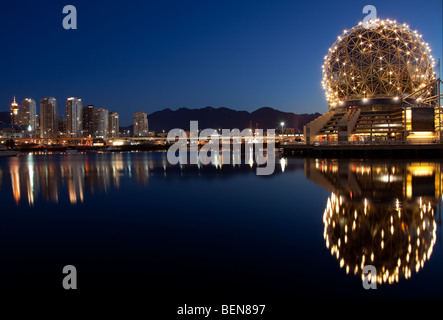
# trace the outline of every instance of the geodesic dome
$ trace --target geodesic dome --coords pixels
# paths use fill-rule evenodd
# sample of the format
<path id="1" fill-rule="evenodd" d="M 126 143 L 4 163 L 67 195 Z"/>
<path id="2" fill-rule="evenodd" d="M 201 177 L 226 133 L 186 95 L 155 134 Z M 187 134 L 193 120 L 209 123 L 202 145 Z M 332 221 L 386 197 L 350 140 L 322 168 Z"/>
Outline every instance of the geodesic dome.
<path id="1" fill-rule="evenodd" d="M 424 42 L 421 35 L 416 31 L 411 30 L 407 24 L 398 24 L 395 20 L 376 20 L 372 23 L 372 28 L 368 28 L 361 22 L 350 30 L 345 30 L 329 50 L 323 66 L 323 87 L 326 93 L 326 97 L 331 108 L 339 105 L 343 101 L 377 98 L 392 98 L 399 99 L 424 87 L 436 78 L 433 69 L 435 62 L 430 53 L 429 44 Z"/>

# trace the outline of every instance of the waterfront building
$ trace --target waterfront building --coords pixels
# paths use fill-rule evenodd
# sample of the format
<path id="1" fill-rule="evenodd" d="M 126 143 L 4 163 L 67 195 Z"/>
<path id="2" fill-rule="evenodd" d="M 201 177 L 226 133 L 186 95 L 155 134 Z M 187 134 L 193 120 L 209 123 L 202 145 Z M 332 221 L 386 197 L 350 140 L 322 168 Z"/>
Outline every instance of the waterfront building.
<path id="1" fill-rule="evenodd" d="M 82 100 L 78 98 L 72 97 L 67 99 L 66 106 L 66 137 L 75 138 L 81 138 L 83 135 L 83 121 L 82 104 Z"/>
<path id="2" fill-rule="evenodd" d="M 109 131 L 108 129 L 109 121 L 109 114 L 108 109 L 102 108 L 94 108 L 93 111 L 93 137 L 96 138 L 108 139 L 108 135 Z"/>
<path id="3" fill-rule="evenodd" d="M 329 141 L 352 141 L 425 140 L 430 141 L 438 137 L 440 128 L 439 88 L 441 83 L 433 69 L 435 62 L 431 55 L 429 45 L 423 41 L 422 36 L 405 24 L 400 24 L 395 21 L 376 19 L 370 29 L 361 23 L 340 35 L 325 57 L 323 68 L 323 86 L 329 106 L 328 111 L 305 126 L 304 131 L 306 142 Z"/>
<path id="4" fill-rule="evenodd" d="M 83 137 L 92 137 L 94 132 L 93 131 L 93 117 L 94 105 L 89 105 L 85 107 L 84 107 L 82 111 L 82 119 L 83 133 Z"/>
<path id="5" fill-rule="evenodd" d="M 24 138 L 24 133 L 22 129 L 17 125 L 7 124 L 0 123 L 0 138 L 4 139 L 23 138 Z"/>
<path id="6" fill-rule="evenodd" d="M 134 120 L 133 127 L 134 137 L 148 137 L 149 133 L 148 121 L 147 117 L 147 113 L 142 111 L 140 111 L 134 113 Z"/>
<path id="7" fill-rule="evenodd" d="M 59 131 L 59 122 L 57 102 L 55 98 L 51 97 L 47 97 L 40 100 L 40 138 L 57 138 Z"/>
<path id="8" fill-rule="evenodd" d="M 115 112 L 109 112 L 108 120 L 109 124 L 108 123 L 109 134 L 109 138 L 114 138 L 119 137 L 119 114 Z"/>

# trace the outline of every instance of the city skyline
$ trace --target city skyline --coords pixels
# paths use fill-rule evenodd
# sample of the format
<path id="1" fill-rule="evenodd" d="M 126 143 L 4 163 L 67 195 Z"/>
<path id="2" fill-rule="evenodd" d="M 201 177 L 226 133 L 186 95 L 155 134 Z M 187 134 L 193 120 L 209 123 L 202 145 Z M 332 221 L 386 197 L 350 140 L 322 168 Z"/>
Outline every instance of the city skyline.
<path id="1" fill-rule="evenodd" d="M 94 105 L 87 105 L 83 107 L 82 99 L 75 97 L 70 97 L 66 99 L 65 109 L 66 115 L 60 114 L 57 100 L 53 97 L 46 97 L 40 100 L 40 112 L 37 112 L 37 105 L 34 99 L 30 98 L 24 98 L 19 106 L 16 100 L 15 95 L 10 105 L 10 120 L 5 124 L 10 126 L 6 135 L 16 138 L 26 138 L 30 139 L 39 138 L 99 138 L 106 139 L 119 137 L 120 133 L 119 120 L 119 114 L 104 108 L 95 108 Z M 1 120 L 0 124 L 4 124 Z"/>
<path id="2" fill-rule="evenodd" d="M 87 119 L 92 119 L 92 112 L 94 108 L 98 108 L 110 110 L 108 107 L 100 107 L 95 104 L 83 104 L 83 99 L 74 97 L 65 98 L 67 104 L 72 99 L 78 99 L 83 107 L 82 117 L 80 121 L 83 124 L 91 122 Z M 33 109 L 31 109 L 34 115 L 38 119 L 40 115 L 39 103 L 36 103 L 36 99 L 27 97 L 23 99 L 21 104 L 17 104 L 19 116 L 27 117 L 23 113 L 25 101 L 33 101 Z M 176 111 L 184 107 L 179 108 L 166 108 L 155 110 L 151 113 L 139 110 L 132 113 L 128 122 L 122 124 L 121 127 L 126 128 L 134 125 L 134 121 L 133 115 L 139 112 L 145 113 L 149 117 L 152 113 L 161 112 L 169 110 L 173 110 Z M 59 120 L 67 120 L 69 117 L 65 108 L 62 107 L 58 109 Z M 0 109 L 0 113 L 5 112 L 10 113 L 11 118 L 8 123 L 12 121 L 12 112 L 10 108 L 14 103 L 14 99 L 18 100 L 15 95 L 9 103 L 9 107 L 4 108 L 4 110 Z M 112 114 L 118 114 L 117 122 L 121 125 L 120 118 L 122 114 L 114 111 L 109 111 L 109 117 Z M 31 128 L 39 128 L 40 124 L 39 120 L 34 120 L 34 124 L 31 124 Z M 92 135 L 92 129 L 88 128 L 86 124 L 86 129 L 83 125 L 83 132 Z M 208 108 L 214 108 L 211 106 L 206 106 L 201 108 L 184 108 L 190 110 L 200 110 Z M 240 110 L 228 108 L 228 110 L 243 112 L 243 111 L 250 112 L 245 110 Z M 256 112 L 264 108 L 268 108 L 267 106 L 250 111 L 252 112 Z M 86 109 L 91 107 L 91 114 L 88 116 Z M 278 112 L 286 112 L 278 109 L 270 108 Z M 304 115 L 301 113 L 289 112 L 295 115 Z M 313 112 L 311 113 L 304 113 L 307 114 L 314 115 L 319 113 Z M 39 101 L 43 100 L 49 97 L 45 97 Z M 128 114 L 123 113 L 127 118 Z M 223 107 L 213 109 L 223 109 Z M 277 125 L 281 125 L 279 121 Z M 23 124 L 19 123 L 23 128 Z"/>
<path id="3" fill-rule="evenodd" d="M 19 38 L 31 46 L 39 45 L 40 37 L 35 37 L 34 32 L 46 35 L 46 40 L 54 44 L 50 50 L 35 51 L 31 54 L 6 52 L 3 76 L 8 79 L 0 93 L 0 99 L 5 107 L 9 105 L 12 96 L 37 98 L 52 95 L 60 101 L 72 96 L 80 97 L 86 103 L 115 110 L 121 114 L 121 125 L 130 124 L 133 113 L 139 110 L 149 113 L 167 108 L 176 109 L 181 107 L 200 108 L 207 106 L 224 107 L 248 111 L 266 107 L 297 113 L 324 112 L 328 107 L 321 88 L 321 62 L 328 49 L 326 44 L 331 43 L 343 29 L 350 28 L 365 17 L 361 9 L 368 3 L 360 2 L 321 3 L 322 10 L 318 10 L 319 4 L 309 4 L 301 7 L 295 3 L 279 1 L 270 8 L 267 2 L 214 2 L 210 4 L 198 2 L 163 4 L 150 2 L 117 9 L 113 1 L 105 6 L 78 1 L 76 5 L 79 17 L 78 30 L 64 30 L 61 25 L 62 17 L 60 5 L 51 2 L 43 4 L 27 4 L 25 11 L 20 4 L 8 4 L 1 16 L 0 27 L 11 32 L 2 35 L 1 40 L 5 46 Z M 423 39 L 430 44 L 437 62 L 442 56 L 441 33 L 441 1 L 433 0 L 419 6 L 412 2 L 373 2 L 379 17 L 396 19 L 406 23 L 423 34 Z M 118 21 L 118 14 L 124 14 L 127 18 L 125 26 Z M 44 13 L 47 19 L 38 22 L 39 13 Z M 67 46 L 80 49 L 65 51 Z M 20 24 L 11 23 L 19 18 Z M 96 44 L 96 37 L 102 39 Z"/>

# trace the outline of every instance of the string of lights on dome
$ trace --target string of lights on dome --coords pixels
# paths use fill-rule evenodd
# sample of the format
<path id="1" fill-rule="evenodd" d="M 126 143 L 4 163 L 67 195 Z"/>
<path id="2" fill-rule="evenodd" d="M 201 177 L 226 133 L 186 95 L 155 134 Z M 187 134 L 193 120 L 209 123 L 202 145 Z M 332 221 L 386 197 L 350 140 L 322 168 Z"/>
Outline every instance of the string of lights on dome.
<path id="1" fill-rule="evenodd" d="M 371 23 L 371 28 L 367 28 L 362 22 L 349 30 L 344 30 L 334 43 L 324 58 L 322 69 L 323 77 L 322 84 L 328 103 L 331 108 L 338 106 L 345 101 L 354 100 L 361 100 L 366 101 L 372 98 L 391 98 L 397 100 L 420 89 L 425 87 L 435 79 L 436 74 L 433 70 L 435 61 L 431 54 L 431 47 L 423 40 L 423 36 L 416 30 L 412 30 L 407 24 L 401 24 L 389 19 L 383 20 L 377 19 Z"/>

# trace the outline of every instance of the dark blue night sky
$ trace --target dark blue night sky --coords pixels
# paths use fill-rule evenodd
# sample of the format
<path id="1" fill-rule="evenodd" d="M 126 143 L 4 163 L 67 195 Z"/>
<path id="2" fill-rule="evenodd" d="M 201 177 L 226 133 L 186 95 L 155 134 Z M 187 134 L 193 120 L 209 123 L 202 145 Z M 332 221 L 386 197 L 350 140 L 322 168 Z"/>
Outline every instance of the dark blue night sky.
<path id="1" fill-rule="evenodd" d="M 408 23 L 412 29 L 417 29 L 430 44 L 435 61 L 442 57 L 442 0 L 406 1 L 266 1 L 194 0 L 120 1 L 23 1 L 18 0 L 0 3 L 0 84 L 0 111 L 6 111 L 14 95 L 20 101 L 27 96 L 38 100 L 46 96 L 55 96 L 58 101 L 60 113 L 64 113 L 66 97 L 75 96 L 82 98 L 84 105 L 91 104 L 119 112 L 122 126 L 131 124 L 133 111 L 144 110 L 148 113 L 168 107 L 174 109 L 181 107 L 198 108 L 210 105 L 214 107 L 228 107 L 239 110 L 253 110 L 265 106 L 298 113 L 325 112 L 326 102 L 321 87 L 321 66 L 328 49 L 343 30 L 351 28 L 364 18 L 363 7 L 368 4 L 376 6 L 379 18 L 389 18 Z M 62 8 L 68 4 L 75 5 L 78 12 L 78 30 L 64 30 Z"/>

